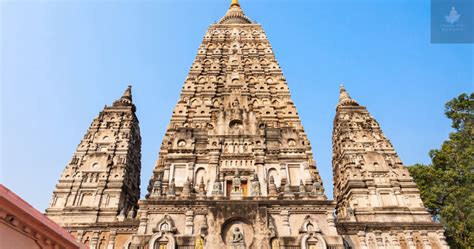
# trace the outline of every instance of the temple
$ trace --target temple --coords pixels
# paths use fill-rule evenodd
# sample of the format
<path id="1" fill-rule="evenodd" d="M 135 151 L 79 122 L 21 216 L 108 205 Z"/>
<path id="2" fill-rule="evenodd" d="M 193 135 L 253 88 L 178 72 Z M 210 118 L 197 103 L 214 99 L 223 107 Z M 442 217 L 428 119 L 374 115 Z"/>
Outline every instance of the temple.
<path id="1" fill-rule="evenodd" d="M 238 1 L 233 0 L 225 15 L 208 29 L 184 84 L 161 145 L 145 199 L 139 200 L 140 170 L 140 134 L 130 87 L 111 107 L 106 107 L 93 122 L 60 179 L 47 212 L 48 216 L 70 231 L 78 240 L 93 248 L 173 249 L 178 248 L 233 248 L 305 249 L 324 248 L 336 249 L 349 248 L 447 248 L 441 225 L 433 222 L 422 203 L 416 186 L 389 141 L 383 134 L 374 118 L 342 88 L 334 122 L 333 144 L 334 200 L 328 200 L 314 159 L 312 149 L 290 94 L 289 88 L 262 27 L 245 15 Z"/>

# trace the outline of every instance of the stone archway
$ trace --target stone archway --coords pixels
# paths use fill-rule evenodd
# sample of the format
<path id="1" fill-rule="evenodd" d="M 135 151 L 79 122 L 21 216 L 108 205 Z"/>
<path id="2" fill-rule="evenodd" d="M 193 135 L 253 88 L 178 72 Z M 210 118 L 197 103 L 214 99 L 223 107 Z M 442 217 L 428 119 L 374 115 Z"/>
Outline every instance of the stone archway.
<path id="1" fill-rule="evenodd" d="M 301 248 L 304 249 L 325 249 L 328 247 L 327 246 L 326 242 L 322 236 L 321 231 L 319 227 L 316 222 L 314 222 L 311 216 L 307 215 L 305 218 L 303 223 L 300 229 L 300 233 L 304 234 L 301 240 Z"/>
<path id="2" fill-rule="evenodd" d="M 173 235 L 168 233 L 158 232 L 153 235 L 150 240 L 148 248 L 151 249 L 175 249 L 176 247 L 176 243 L 175 239 Z"/>
<path id="3" fill-rule="evenodd" d="M 321 234 L 317 233 L 310 233 L 312 234 L 307 234 L 302 237 L 301 242 L 301 249 L 326 249 L 327 247 L 327 245 L 324 239 Z"/>

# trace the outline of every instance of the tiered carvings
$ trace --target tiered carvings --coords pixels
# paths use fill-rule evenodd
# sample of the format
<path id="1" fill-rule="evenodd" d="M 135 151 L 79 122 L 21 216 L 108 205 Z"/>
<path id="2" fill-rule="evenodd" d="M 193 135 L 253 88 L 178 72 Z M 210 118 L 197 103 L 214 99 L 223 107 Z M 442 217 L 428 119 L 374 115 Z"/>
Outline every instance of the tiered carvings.
<path id="1" fill-rule="evenodd" d="M 105 108 L 92 123 L 77 148 L 70 162 L 64 170 L 53 194 L 52 200 L 46 214 L 52 219 L 61 224 L 105 222 L 115 221 L 118 215 L 124 217 L 136 212 L 137 204 L 140 194 L 140 178 L 141 140 L 138 120 L 135 114 L 135 107 L 132 102 L 130 86 L 121 98 L 111 106 Z"/>
<path id="2" fill-rule="evenodd" d="M 315 182 L 322 185 L 312 154 L 310 144 L 302 126 L 296 109 L 291 98 L 287 83 L 277 62 L 267 38 L 261 26 L 250 21 L 234 4 L 226 15 L 233 18 L 223 18 L 220 23 L 211 25 L 204 38 L 197 55 L 183 86 L 180 98 L 173 112 L 172 117 L 163 141 L 153 175 L 148 189 L 150 193 L 160 192 L 160 197 L 166 196 L 170 185 L 173 181 L 178 195 L 187 180 L 196 185 L 202 180 L 195 177 L 198 170 L 205 170 L 206 179 L 204 183 L 208 197 L 213 197 L 213 186 L 223 188 L 224 197 L 231 197 L 226 195 L 227 182 L 232 180 L 237 170 L 245 182 L 250 182 L 256 174 L 260 184 L 263 196 L 267 196 L 267 189 L 269 182 L 269 171 L 274 170 L 278 179 L 276 183 L 279 187 L 287 183 L 291 185 L 290 191 L 297 191 L 301 181 L 310 190 Z M 153 186 L 160 186 L 160 190 L 154 189 Z M 250 197 L 252 191 L 248 191 Z"/>

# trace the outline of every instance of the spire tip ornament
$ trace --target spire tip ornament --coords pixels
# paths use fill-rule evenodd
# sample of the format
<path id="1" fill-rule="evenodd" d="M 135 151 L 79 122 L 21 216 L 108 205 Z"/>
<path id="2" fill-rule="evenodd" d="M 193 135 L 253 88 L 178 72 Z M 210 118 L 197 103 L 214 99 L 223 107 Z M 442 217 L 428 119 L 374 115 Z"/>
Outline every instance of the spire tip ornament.
<path id="1" fill-rule="evenodd" d="M 240 7 L 240 5 L 238 1 L 239 0 L 232 0 L 231 6 L 235 6 L 233 5 L 238 6 Z"/>
<path id="2" fill-rule="evenodd" d="M 113 103 L 113 106 L 117 107 L 122 106 L 132 106 L 134 111 L 135 109 L 132 101 L 132 86 L 130 85 L 128 85 L 121 97 Z"/>
<path id="3" fill-rule="evenodd" d="M 251 24 L 252 22 L 244 13 L 241 8 L 239 3 L 238 0 L 232 0 L 231 4 L 228 10 L 225 15 L 219 22 L 219 24 Z"/>
<path id="4" fill-rule="evenodd" d="M 340 87 L 340 93 L 338 106 L 349 106 L 349 105 L 353 106 L 357 106 L 359 105 L 356 101 L 351 98 L 346 89 L 345 89 L 343 84 L 341 84 Z"/>

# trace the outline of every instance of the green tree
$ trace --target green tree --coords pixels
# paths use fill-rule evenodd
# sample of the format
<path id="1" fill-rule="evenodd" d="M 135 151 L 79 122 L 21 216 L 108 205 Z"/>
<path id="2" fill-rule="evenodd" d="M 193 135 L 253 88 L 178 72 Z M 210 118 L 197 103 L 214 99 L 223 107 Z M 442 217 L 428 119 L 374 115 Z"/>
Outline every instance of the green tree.
<path id="1" fill-rule="evenodd" d="M 469 95 L 464 93 L 445 104 L 445 115 L 452 120 L 452 126 L 455 130 L 449 135 L 449 139 L 444 142 L 440 149 L 431 150 L 429 154 L 432 160 L 431 165 L 421 165 L 419 164 L 409 167 L 409 171 L 420 189 L 421 197 L 425 205 L 433 216 L 435 220 L 439 220 L 445 227 L 447 240 L 452 248 L 474 248 L 474 186 L 473 182 L 474 176 L 474 144 L 473 140 L 474 128 L 474 92 Z"/>

